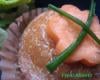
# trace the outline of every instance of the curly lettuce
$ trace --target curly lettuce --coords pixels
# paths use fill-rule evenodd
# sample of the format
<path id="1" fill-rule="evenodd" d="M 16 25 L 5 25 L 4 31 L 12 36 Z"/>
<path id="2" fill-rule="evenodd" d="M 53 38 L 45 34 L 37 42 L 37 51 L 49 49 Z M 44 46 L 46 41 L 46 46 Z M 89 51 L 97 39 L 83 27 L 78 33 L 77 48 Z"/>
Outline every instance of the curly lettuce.
<path id="1" fill-rule="evenodd" d="M 0 0 L 0 9 L 8 9 L 16 7 L 21 5 L 26 4 L 32 1 L 30 0 Z"/>

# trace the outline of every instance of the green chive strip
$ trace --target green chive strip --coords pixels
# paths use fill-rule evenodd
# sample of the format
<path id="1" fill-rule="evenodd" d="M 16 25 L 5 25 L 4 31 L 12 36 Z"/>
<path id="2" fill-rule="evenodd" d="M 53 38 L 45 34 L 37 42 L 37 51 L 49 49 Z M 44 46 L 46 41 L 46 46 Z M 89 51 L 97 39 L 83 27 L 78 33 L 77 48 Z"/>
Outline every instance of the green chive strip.
<path id="1" fill-rule="evenodd" d="M 79 35 L 75 42 L 74 42 L 66 49 L 58 56 L 47 64 L 46 66 L 49 72 L 54 72 L 52 71 L 56 70 L 56 69 L 63 61 L 64 63 L 64 59 L 65 60 L 72 54 L 82 41 L 86 35 L 87 34 L 85 30 L 83 29 L 81 33 Z M 89 13 L 88 19 L 86 23 L 86 24 L 88 27 L 87 28 L 91 27 L 90 26 L 95 13 L 95 5 L 96 5 L 94 1 L 95 0 L 92 0 L 91 5 L 91 7 Z"/>
<path id="2" fill-rule="evenodd" d="M 100 39 L 98 39 L 98 38 L 91 30 L 87 28 L 88 26 L 80 20 L 77 18 L 73 16 L 62 10 L 51 4 L 49 4 L 48 7 L 53 10 L 66 17 L 70 19 L 80 25 L 92 38 L 100 45 Z"/>

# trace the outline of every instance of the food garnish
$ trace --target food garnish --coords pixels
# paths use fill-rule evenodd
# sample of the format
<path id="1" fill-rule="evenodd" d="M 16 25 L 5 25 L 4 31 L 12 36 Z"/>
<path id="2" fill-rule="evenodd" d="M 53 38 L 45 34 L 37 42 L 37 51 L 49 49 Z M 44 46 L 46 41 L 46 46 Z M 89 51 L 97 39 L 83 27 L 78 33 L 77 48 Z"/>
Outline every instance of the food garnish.
<path id="1" fill-rule="evenodd" d="M 0 9 L 8 9 L 16 7 L 20 5 L 25 4 L 31 2 L 31 0 L 0 0 Z"/>
<path id="2" fill-rule="evenodd" d="M 88 19 L 86 23 L 87 24 L 82 23 L 82 21 L 75 19 L 77 18 L 73 19 L 73 16 L 69 15 L 69 14 L 66 16 L 66 13 L 63 11 L 55 7 L 56 6 L 49 5 L 50 8 L 56 11 L 65 16 L 68 18 L 69 18 L 78 24 L 79 24 L 84 28 L 80 34 L 79 35 L 75 42 L 74 42 L 66 49 L 59 55 L 56 57 L 46 65 L 47 68 L 49 72 L 52 72 L 57 69 L 57 68 L 61 63 L 65 61 L 65 59 L 69 57 L 72 53 L 73 52 L 74 52 L 76 48 L 77 48 L 84 38 L 86 36 L 87 32 L 92 36 L 94 37 L 92 38 L 96 38 L 95 39 L 100 45 L 100 41 L 91 30 L 89 30 L 90 25 L 91 27 L 92 20 L 95 14 L 95 6 L 96 4 L 94 0 L 92 0 L 91 5 L 91 7 L 89 13 Z M 94 35 L 91 35 L 92 34 Z"/>

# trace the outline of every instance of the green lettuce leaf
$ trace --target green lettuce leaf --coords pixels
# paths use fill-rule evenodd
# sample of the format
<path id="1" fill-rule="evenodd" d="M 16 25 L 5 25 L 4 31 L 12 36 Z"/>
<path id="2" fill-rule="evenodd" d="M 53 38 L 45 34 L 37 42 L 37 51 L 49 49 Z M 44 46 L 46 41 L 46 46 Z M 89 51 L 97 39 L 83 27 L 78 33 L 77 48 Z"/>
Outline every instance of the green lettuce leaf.
<path id="1" fill-rule="evenodd" d="M 0 48 L 2 48 L 4 41 L 7 39 L 8 35 L 6 31 L 1 28 L 0 29 Z"/>

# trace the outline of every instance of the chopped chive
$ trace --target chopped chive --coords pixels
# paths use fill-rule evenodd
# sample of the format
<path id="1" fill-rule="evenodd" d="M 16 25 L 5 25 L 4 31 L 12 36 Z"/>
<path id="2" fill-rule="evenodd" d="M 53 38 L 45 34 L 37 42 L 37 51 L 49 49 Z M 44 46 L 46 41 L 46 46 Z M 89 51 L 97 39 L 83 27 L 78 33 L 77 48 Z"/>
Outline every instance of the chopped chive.
<path id="1" fill-rule="evenodd" d="M 56 70 L 57 67 L 65 60 L 72 54 L 82 41 L 86 35 L 88 33 L 83 29 L 81 33 L 79 35 L 75 42 L 74 42 L 66 49 L 59 55 L 54 59 L 47 64 L 46 66 L 49 72 L 54 72 L 52 71 Z M 89 13 L 88 19 L 86 23 L 87 27 L 88 28 L 89 28 L 92 22 L 93 17 L 94 17 L 95 12 L 95 8 L 96 2 L 95 4 L 94 0 L 92 0 L 91 5 L 91 7 Z"/>
<path id="2" fill-rule="evenodd" d="M 92 38 L 99 44 L 100 44 L 100 40 L 91 30 L 87 28 L 88 26 L 80 20 L 77 18 L 62 10 L 51 4 L 49 4 L 48 7 L 53 10 L 66 17 L 70 19 L 80 25 Z"/>

